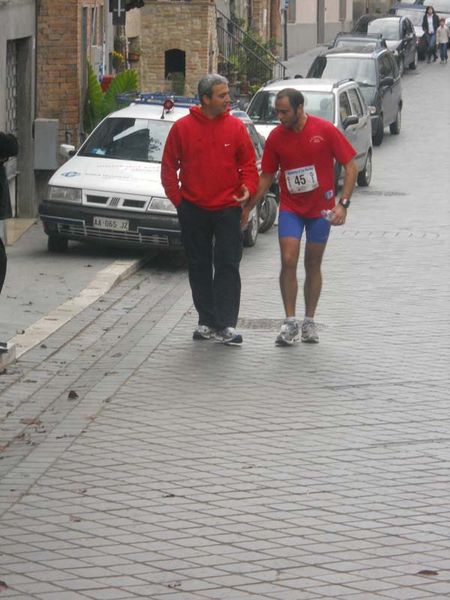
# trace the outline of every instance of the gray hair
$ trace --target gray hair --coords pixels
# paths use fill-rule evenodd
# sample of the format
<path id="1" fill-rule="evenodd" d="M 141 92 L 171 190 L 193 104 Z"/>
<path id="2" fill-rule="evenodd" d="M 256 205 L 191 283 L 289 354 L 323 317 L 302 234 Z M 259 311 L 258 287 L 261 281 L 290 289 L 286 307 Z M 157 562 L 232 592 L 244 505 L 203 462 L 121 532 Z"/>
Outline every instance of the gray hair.
<path id="1" fill-rule="evenodd" d="M 217 85 L 221 85 L 223 84 L 228 85 L 228 80 L 224 77 L 218 74 L 212 73 L 206 75 L 199 80 L 198 87 L 198 96 L 201 103 L 204 95 L 205 95 L 211 98 L 213 93 L 213 87 Z"/>

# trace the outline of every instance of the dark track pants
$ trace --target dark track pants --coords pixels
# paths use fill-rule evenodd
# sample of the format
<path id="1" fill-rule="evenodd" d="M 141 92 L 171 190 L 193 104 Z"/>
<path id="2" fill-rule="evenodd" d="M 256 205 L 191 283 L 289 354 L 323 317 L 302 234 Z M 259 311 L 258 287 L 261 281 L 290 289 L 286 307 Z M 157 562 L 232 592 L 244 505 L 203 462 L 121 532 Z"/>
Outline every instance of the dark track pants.
<path id="1" fill-rule="evenodd" d="M 4 282 L 6 273 L 7 263 L 7 258 L 6 254 L 5 247 L 1 238 L 0 239 L 0 292 L 1 292 Z"/>
<path id="2" fill-rule="evenodd" d="M 199 316 L 199 324 L 209 326 L 218 330 L 228 327 L 236 327 L 240 305 L 241 283 L 239 269 L 242 252 L 242 236 L 240 228 L 241 208 L 237 206 L 216 211 L 209 211 L 183 200 L 178 208 L 178 215 L 181 227 L 182 239 L 188 261 L 189 278 L 194 304 Z"/>

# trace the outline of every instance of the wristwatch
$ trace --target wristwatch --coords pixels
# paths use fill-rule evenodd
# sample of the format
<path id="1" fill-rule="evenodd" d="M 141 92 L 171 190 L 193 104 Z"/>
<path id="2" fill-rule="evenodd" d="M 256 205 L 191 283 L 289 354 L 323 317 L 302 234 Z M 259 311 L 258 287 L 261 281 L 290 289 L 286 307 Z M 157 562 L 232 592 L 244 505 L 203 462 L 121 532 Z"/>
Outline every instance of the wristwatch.
<path id="1" fill-rule="evenodd" d="M 350 206 L 350 200 L 346 198 L 341 198 L 338 203 L 346 209 Z"/>

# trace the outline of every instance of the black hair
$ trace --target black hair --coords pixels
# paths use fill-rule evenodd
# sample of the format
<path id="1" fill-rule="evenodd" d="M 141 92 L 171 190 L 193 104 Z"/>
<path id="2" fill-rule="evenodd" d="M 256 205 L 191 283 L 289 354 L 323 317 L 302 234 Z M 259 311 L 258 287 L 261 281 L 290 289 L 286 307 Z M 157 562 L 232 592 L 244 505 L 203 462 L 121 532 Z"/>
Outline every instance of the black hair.
<path id="1" fill-rule="evenodd" d="M 17 138 L 12 134 L 8 133 L 0 132 L 0 159 L 5 159 L 11 156 L 16 156 L 18 153 L 18 145 Z"/>
<path id="2" fill-rule="evenodd" d="M 300 91 L 293 88 L 285 88 L 277 93 L 276 98 L 277 100 L 286 97 L 288 98 L 290 106 L 296 111 L 299 107 L 304 105 L 304 96 Z"/>

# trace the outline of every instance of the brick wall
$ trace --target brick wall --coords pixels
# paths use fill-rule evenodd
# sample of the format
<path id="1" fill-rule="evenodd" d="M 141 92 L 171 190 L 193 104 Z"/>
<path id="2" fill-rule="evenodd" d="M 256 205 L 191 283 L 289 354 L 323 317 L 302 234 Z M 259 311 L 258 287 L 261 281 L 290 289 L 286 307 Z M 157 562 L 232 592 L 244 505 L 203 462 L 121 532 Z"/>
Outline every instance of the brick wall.
<path id="1" fill-rule="evenodd" d="M 217 68 L 216 33 L 214 4 L 205 0 L 175 3 L 162 0 L 146 5 L 141 10 L 141 56 L 140 65 L 141 89 L 145 91 L 166 91 L 170 89 L 171 83 L 165 80 L 165 51 L 172 49 L 178 49 L 186 52 L 186 94 L 195 94 L 199 78 L 209 72 L 214 72 Z"/>
<path id="2" fill-rule="evenodd" d="M 69 131 L 72 137 L 72 142 L 78 145 L 84 102 L 83 84 L 85 73 L 84 69 L 85 63 L 82 57 L 82 6 L 88 7 L 87 30 L 87 38 L 90 39 L 91 9 L 95 4 L 100 8 L 99 0 L 40 0 L 37 18 L 36 71 L 36 117 L 60 119 L 59 141 L 64 142 L 65 131 Z"/>

